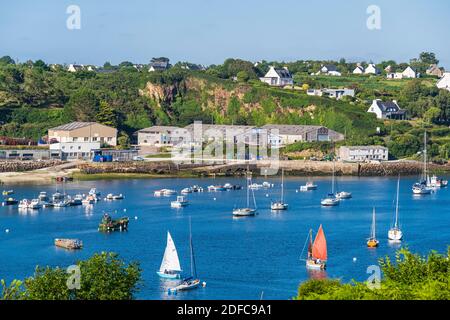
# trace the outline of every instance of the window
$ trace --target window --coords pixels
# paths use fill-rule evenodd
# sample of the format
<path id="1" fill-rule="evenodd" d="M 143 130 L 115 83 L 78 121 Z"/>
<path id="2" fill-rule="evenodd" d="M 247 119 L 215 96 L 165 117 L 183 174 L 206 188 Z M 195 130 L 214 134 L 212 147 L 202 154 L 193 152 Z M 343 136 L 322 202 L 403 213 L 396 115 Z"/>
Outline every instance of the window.
<path id="1" fill-rule="evenodd" d="M 74 142 L 78 141 L 78 137 L 73 137 L 73 142 Z"/>
<path id="2" fill-rule="evenodd" d="M 97 137 L 93 137 L 92 140 L 93 141 L 98 141 L 98 138 Z"/>
<path id="3" fill-rule="evenodd" d="M 87 142 L 89 141 L 89 137 L 84 137 L 84 141 Z"/>
<path id="4" fill-rule="evenodd" d="M 107 140 L 108 142 L 112 141 L 112 137 L 108 137 Z"/>
<path id="5" fill-rule="evenodd" d="M 78 146 L 78 150 L 81 150 L 81 146 Z"/>

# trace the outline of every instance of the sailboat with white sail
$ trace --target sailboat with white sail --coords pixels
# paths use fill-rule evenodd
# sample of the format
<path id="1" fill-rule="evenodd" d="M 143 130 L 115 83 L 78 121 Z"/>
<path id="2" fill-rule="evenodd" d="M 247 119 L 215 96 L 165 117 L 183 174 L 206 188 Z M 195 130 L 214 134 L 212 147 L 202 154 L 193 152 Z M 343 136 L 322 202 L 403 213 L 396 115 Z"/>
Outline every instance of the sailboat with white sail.
<path id="1" fill-rule="evenodd" d="M 379 242 L 376 237 L 376 215 L 375 208 L 373 208 L 372 220 L 370 236 L 367 242 L 367 246 L 370 248 L 374 248 L 378 246 L 379 244 Z"/>
<path id="2" fill-rule="evenodd" d="M 190 277 L 183 279 L 181 283 L 175 287 L 169 289 L 169 293 L 175 293 L 178 291 L 184 291 L 191 290 L 197 288 L 200 284 L 200 279 L 198 279 L 197 274 L 195 260 L 194 250 L 192 238 L 192 233 L 191 218 L 189 219 L 190 233 L 190 239 L 189 241 L 190 245 L 191 267 L 191 273 Z"/>
<path id="3" fill-rule="evenodd" d="M 255 216 L 257 212 L 256 202 L 253 189 L 249 187 L 251 184 L 251 177 L 247 177 L 247 186 L 246 190 L 247 194 L 246 200 L 246 207 L 242 208 L 237 208 L 233 210 L 232 214 L 236 217 L 240 217 Z M 250 206 L 250 190 L 252 192 L 253 198 L 254 206 L 252 209 Z"/>
<path id="4" fill-rule="evenodd" d="M 162 262 L 159 271 L 156 272 L 161 278 L 172 279 L 180 279 L 181 268 L 177 251 L 173 240 L 170 233 L 171 232 L 167 232 L 167 242 Z"/>
<path id="5" fill-rule="evenodd" d="M 316 270 L 326 270 L 327 254 L 327 244 L 324 231 L 323 230 L 322 225 L 320 225 L 313 243 L 312 229 L 310 230 L 309 235 L 308 251 L 307 255 L 306 264 L 306 268 Z"/>
<path id="6" fill-rule="evenodd" d="M 335 163 L 333 159 L 333 163 L 332 182 L 332 188 L 331 193 L 329 193 L 326 197 L 321 200 L 321 205 L 324 206 L 335 206 L 339 205 L 340 201 L 340 199 L 336 197 L 335 192 Z"/>
<path id="7" fill-rule="evenodd" d="M 390 240 L 397 241 L 401 241 L 403 237 L 403 234 L 399 226 L 398 218 L 399 200 L 399 193 L 400 175 L 398 178 L 397 186 L 396 205 L 394 223 L 390 230 L 388 232 L 388 239 Z"/>
<path id="8" fill-rule="evenodd" d="M 422 195 L 431 194 L 432 190 L 432 188 L 428 186 L 431 184 L 430 178 L 428 174 L 427 161 L 427 135 L 425 130 L 424 136 L 424 140 L 423 161 L 423 170 L 422 174 L 421 179 L 420 181 L 415 183 L 412 187 L 412 191 L 414 195 Z"/>
<path id="9" fill-rule="evenodd" d="M 271 210 L 278 211 L 283 210 L 287 210 L 288 208 L 288 204 L 286 203 L 284 203 L 284 169 L 282 169 L 281 188 L 281 197 L 279 201 L 273 202 L 271 204 Z"/>

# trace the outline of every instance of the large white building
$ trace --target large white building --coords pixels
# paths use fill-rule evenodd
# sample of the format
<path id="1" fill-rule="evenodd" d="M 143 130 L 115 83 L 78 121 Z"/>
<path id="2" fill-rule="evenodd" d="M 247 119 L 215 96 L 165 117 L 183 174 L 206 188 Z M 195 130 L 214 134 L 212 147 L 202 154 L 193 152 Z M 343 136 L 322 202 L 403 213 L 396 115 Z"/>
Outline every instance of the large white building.
<path id="1" fill-rule="evenodd" d="M 52 128 L 48 130 L 48 139 L 49 143 L 76 142 L 99 142 L 103 145 L 113 146 L 117 146 L 117 129 L 95 122 L 73 122 Z"/>
<path id="2" fill-rule="evenodd" d="M 281 68 L 276 68 L 272 66 L 271 66 L 269 70 L 264 77 L 261 77 L 260 80 L 272 86 L 280 86 L 293 85 L 293 79 L 287 67 Z"/>
<path id="3" fill-rule="evenodd" d="M 138 145 L 143 146 L 166 147 L 172 147 L 176 141 L 174 141 L 172 136 L 174 132 L 180 129 L 179 127 L 171 126 L 154 126 L 137 131 L 137 135 Z"/>
<path id="4" fill-rule="evenodd" d="M 381 146 L 341 146 L 339 149 L 339 156 L 340 160 L 344 161 L 357 162 L 382 161 L 388 161 L 388 148 Z"/>
<path id="5" fill-rule="evenodd" d="M 101 146 L 99 142 L 62 142 L 50 144 L 49 148 L 52 154 L 59 152 L 62 160 L 87 159 L 92 159 L 94 155 L 94 150 L 99 150 Z"/>

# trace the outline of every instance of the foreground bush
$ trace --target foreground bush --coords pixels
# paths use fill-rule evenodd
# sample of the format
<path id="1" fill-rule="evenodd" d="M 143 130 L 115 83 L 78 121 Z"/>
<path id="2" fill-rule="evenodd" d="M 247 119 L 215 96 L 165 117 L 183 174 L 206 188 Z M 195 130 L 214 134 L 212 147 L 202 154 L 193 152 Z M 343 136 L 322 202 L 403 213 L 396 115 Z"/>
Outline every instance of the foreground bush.
<path id="1" fill-rule="evenodd" d="M 79 290 L 77 286 L 76 274 L 69 274 L 65 269 L 46 267 L 37 267 L 34 276 L 27 278 L 23 283 L 19 281 L 14 281 L 8 286 L 3 280 L 0 284 L 2 288 L 2 292 L 1 299 L 14 300 L 22 299 L 31 300 L 128 300 L 133 299 L 141 279 L 141 271 L 138 264 L 133 262 L 127 265 L 114 253 L 103 253 L 96 254 L 87 260 L 77 262 L 79 269 Z"/>
<path id="2" fill-rule="evenodd" d="M 445 256 L 432 251 L 427 257 L 423 257 L 417 254 L 412 253 L 406 249 L 402 249 L 397 252 L 394 264 L 389 257 L 380 260 L 380 265 L 383 276 L 378 289 L 369 287 L 367 283 L 353 281 L 348 284 L 344 284 L 337 280 L 329 279 L 309 280 L 299 285 L 298 294 L 294 299 L 301 300 L 446 300 L 450 299 L 450 259 L 450 248 Z"/>

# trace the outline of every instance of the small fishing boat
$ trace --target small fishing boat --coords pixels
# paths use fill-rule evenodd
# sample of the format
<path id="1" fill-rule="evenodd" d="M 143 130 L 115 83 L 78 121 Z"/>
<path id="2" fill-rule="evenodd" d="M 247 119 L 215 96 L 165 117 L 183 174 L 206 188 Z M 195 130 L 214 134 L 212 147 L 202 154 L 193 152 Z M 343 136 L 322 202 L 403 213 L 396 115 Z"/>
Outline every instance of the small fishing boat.
<path id="1" fill-rule="evenodd" d="M 197 288 L 200 284 L 200 279 L 197 278 L 197 273 L 196 268 L 194 251 L 192 238 L 192 234 L 191 219 L 189 219 L 190 231 L 190 238 L 189 245 L 190 243 L 191 271 L 191 276 L 182 280 L 180 284 L 173 288 L 169 288 L 169 293 L 176 293 L 179 291 L 184 291 L 191 290 Z"/>
<path id="2" fill-rule="evenodd" d="M 70 204 L 71 206 L 75 206 L 82 205 L 83 203 L 83 196 L 80 194 L 76 194 L 78 195 L 75 195 L 73 199 L 70 199 Z"/>
<path id="3" fill-rule="evenodd" d="M 427 182 L 427 187 L 435 188 L 439 188 L 446 187 L 448 184 L 448 180 L 446 180 L 442 178 L 440 178 L 435 175 L 433 175 L 430 180 L 428 184 Z"/>
<path id="4" fill-rule="evenodd" d="M 102 232 L 123 231 L 127 230 L 128 228 L 129 218 L 127 217 L 123 217 L 119 219 L 115 220 L 113 220 L 109 214 L 105 213 L 103 217 L 99 226 L 98 230 Z"/>
<path id="5" fill-rule="evenodd" d="M 56 202 L 64 199 L 65 197 L 65 195 L 64 194 L 59 192 L 60 191 L 56 191 L 52 196 L 53 203 L 54 202 Z"/>
<path id="6" fill-rule="evenodd" d="M 300 191 L 306 192 L 307 191 L 315 190 L 317 189 L 317 185 L 313 184 L 315 183 L 311 181 L 307 181 L 305 185 L 300 186 Z"/>
<path id="7" fill-rule="evenodd" d="M 65 199 L 54 202 L 53 203 L 53 207 L 58 208 L 68 207 L 71 206 L 71 200 L 69 198 L 65 198 Z"/>
<path id="8" fill-rule="evenodd" d="M 263 185 L 261 184 L 255 183 L 251 183 L 253 184 L 248 185 L 248 189 L 249 188 L 253 190 L 257 190 L 263 188 Z"/>
<path id="9" fill-rule="evenodd" d="M 327 245 L 325 235 L 321 224 L 316 235 L 314 242 L 312 240 L 312 229 L 309 233 L 309 237 L 308 252 L 306 262 L 306 268 L 316 270 L 326 270 L 327 254 Z"/>
<path id="10" fill-rule="evenodd" d="M 14 194 L 14 191 L 12 190 L 4 190 L 2 193 L 3 196 L 6 196 Z"/>
<path id="11" fill-rule="evenodd" d="M 177 193 L 177 191 L 169 189 L 164 189 L 163 195 L 166 196 L 176 195 Z"/>
<path id="12" fill-rule="evenodd" d="M 6 206 L 15 205 L 19 203 L 19 201 L 11 197 L 8 197 L 10 198 L 6 198 L 2 203 L 2 206 Z"/>
<path id="13" fill-rule="evenodd" d="M 29 202 L 28 207 L 28 209 L 40 209 L 42 206 L 41 201 L 40 203 L 39 199 L 33 199 Z"/>
<path id="14" fill-rule="evenodd" d="M 49 196 L 48 198 L 47 192 L 40 192 L 38 196 L 38 199 L 42 202 L 48 202 L 49 200 Z"/>
<path id="15" fill-rule="evenodd" d="M 82 204 L 85 205 L 90 205 L 95 203 L 95 199 L 94 196 L 88 196 L 90 195 L 86 196 L 82 201 Z"/>
<path id="16" fill-rule="evenodd" d="M 388 239 L 390 240 L 397 241 L 401 241 L 403 237 L 403 234 L 399 226 L 398 220 L 399 198 L 399 192 L 400 176 L 398 177 L 397 188 L 396 203 L 395 216 L 393 225 L 388 232 Z"/>
<path id="17" fill-rule="evenodd" d="M 271 188 L 272 186 L 272 184 L 268 183 L 270 182 L 265 181 L 262 183 L 262 187 L 265 188 Z"/>
<path id="18" fill-rule="evenodd" d="M 97 197 L 100 197 L 101 193 L 99 191 L 98 192 L 96 188 L 91 188 L 89 192 L 89 196 L 90 195 Z"/>
<path id="19" fill-rule="evenodd" d="M 379 241 L 376 238 L 376 215 L 375 208 L 373 208 L 372 222 L 371 226 L 371 230 L 369 239 L 367 241 L 367 246 L 370 248 L 374 248 L 378 246 L 379 245 Z"/>
<path id="20" fill-rule="evenodd" d="M 286 210 L 288 209 L 288 204 L 286 203 L 284 203 L 284 171 L 282 168 L 281 187 L 281 196 L 279 201 L 273 202 L 271 204 L 271 210 L 277 211 Z"/>
<path id="21" fill-rule="evenodd" d="M 227 190 L 229 190 L 233 189 L 233 185 L 229 183 L 225 183 L 223 187 Z"/>
<path id="22" fill-rule="evenodd" d="M 348 199 L 352 198 L 352 194 L 350 192 L 342 191 L 337 193 L 336 194 L 336 198 L 341 199 Z"/>
<path id="23" fill-rule="evenodd" d="M 247 177 L 247 188 L 246 207 L 242 208 L 237 208 L 233 210 L 232 214 L 236 217 L 240 217 L 255 216 L 257 212 L 256 202 L 254 194 L 253 189 L 249 188 L 251 184 L 251 177 Z M 254 206 L 254 208 L 250 208 L 250 190 L 252 191 Z"/>
<path id="24" fill-rule="evenodd" d="M 211 185 L 207 187 L 208 191 L 211 192 L 217 192 L 224 191 L 228 190 L 223 186 L 219 185 Z"/>
<path id="25" fill-rule="evenodd" d="M 203 187 L 197 186 L 199 185 L 195 185 L 191 187 L 192 191 L 195 192 L 202 192 L 204 191 Z"/>
<path id="26" fill-rule="evenodd" d="M 181 190 L 181 194 L 188 194 L 193 192 L 192 188 L 190 187 L 186 187 L 188 188 L 185 188 Z"/>
<path id="27" fill-rule="evenodd" d="M 161 278 L 172 279 L 180 279 L 181 268 L 179 260 L 177 251 L 173 240 L 169 231 L 167 234 L 167 241 L 165 250 L 162 262 L 159 271 L 156 272 Z"/>
<path id="28" fill-rule="evenodd" d="M 70 250 L 73 250 L 82 249 L 83 245 L 82 241 L 77 239 L 58 239 L 58 238 L 54 240 L 55 246 Z"/>
<path id="29" fill-rule="evenodd" d="M 176 200 L 171 202 L 171 207 L 174 208 L 181 208 L 187 206 L 189 203 L 187 199 L 183 196 L 177 196 L 177 198 Z"/>

